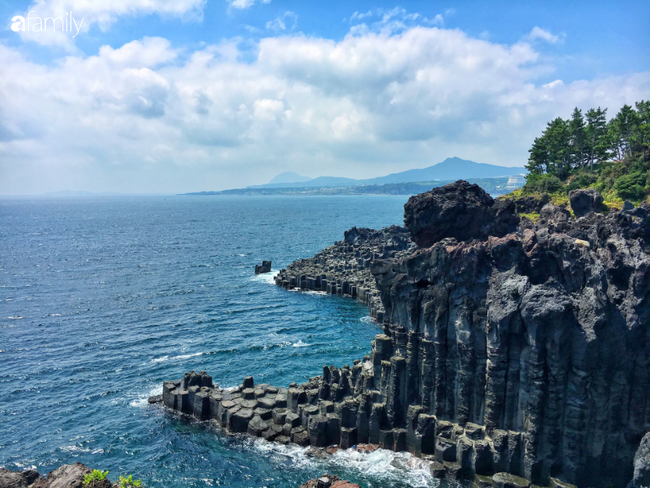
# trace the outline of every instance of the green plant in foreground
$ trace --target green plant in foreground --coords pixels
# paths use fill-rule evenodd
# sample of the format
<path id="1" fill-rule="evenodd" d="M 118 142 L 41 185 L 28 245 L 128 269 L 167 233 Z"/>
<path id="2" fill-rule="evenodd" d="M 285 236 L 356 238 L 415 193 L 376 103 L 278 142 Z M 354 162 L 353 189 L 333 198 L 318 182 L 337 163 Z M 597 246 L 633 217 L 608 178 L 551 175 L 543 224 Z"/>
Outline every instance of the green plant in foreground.
<path id="1" fill-rule="evenodd" d="M 132 475 L 130 475 L 127 477 L 119 476 L 119 481 L 118 481 L 121 488 L 138 488 L 142 487 L 142 481 L 139 479 L 134 481 Z"/>
<path id="2" fill-rule="evenodd" d="M 108 475 L 109 471 L 102 472 L 101 470 L 94 469 L 91 473 L 86 474 L 84 477 L 83 485 L 86 486 L 96 480 L 99 481 L 106 479 L 107 475 Z"/>

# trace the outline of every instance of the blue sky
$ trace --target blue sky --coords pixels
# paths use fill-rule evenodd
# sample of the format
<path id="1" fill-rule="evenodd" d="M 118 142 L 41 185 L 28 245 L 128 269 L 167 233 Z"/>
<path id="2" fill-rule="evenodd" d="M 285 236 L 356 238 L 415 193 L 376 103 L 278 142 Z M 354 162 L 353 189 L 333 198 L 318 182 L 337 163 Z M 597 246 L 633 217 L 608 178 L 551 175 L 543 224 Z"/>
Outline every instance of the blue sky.
<path id="1" fill-rule="evenodd" d="M 64 0 L 0 1 L 0 64 L 0 194 L 28 194 L 62 190 L 138 192 L 176 192 L 221 189 L 261 183 L 286 170 L 312 176 L 324 175 L 366 177 L 431 165 L 451 156 L 510 166 L 524 165 L 531 141 L 553 116 L 568 116 L 572 107 L 604 106 L 612 116 L 623 104 L 650 98 L 650 2 L 440 2 L 237 0 Z M 35 18 L 72 12 L 76 20 L 85 19 L 81 30 L 74 40 L 69 33 L 15 32 L 10 29 L 13 15 L 26 15 L 30 10 Z"/>

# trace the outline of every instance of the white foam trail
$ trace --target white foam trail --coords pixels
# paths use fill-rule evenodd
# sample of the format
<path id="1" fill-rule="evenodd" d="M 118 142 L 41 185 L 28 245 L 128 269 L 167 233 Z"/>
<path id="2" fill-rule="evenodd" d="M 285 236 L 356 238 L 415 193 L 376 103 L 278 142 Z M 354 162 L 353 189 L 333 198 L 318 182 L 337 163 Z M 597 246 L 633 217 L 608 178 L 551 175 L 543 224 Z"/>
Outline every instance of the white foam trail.
<path id="1" fill-rule="evenodd" d="M 325 472 L 329 469 L 336 470 L 356 471 L 365 477 L 369 476 L 381 483 L 377 486 L 392 486 L 399 483 L 414 488 L 431 488 L 439 486 L 437 480 L 433 479 L 430 473 L 429 463 L 404 452 L 398 453 L 382 449 L 377 450 L 371 453 L 360 453 L 352 449 L 340 450 L 333 455 L 328 455 L 323 458 L 306 456 L 307 449 L 294 445 L 282 445 L 266 441 L 260 438 L 251 441 L 252 447 L 267 457 L 276 459 L 280 462 L 290 461 L 294 466 L 312 468 L 317 467 Z"/>
<path id="2" fill-rule="evenodd" d="M 250 279 L 253 281 L 262 282 L 264 283 L 276 285 L 274 280 L 275 276 L 280 272 L 277 270 L 273 270 L 271 271 L 272 272 L 255 275 Z"/>
<path id="3" fill-rule="evenodd" d="M 299 341 L 293 344 L 292 345 L 292 346 L 297 348 L 302 347 L 309 347 L 312 345 L 307 343 L 302 342 L 302 340 L 299 340 Z"/>
<path id="4" fill-rule="evenodd" d="M 370 316 L 366 316 L 361 318 L 360 319 L 361 322 L 370 324 L 375 323 L 374 319 Z"/>
<path id="5" fill-rule="evenodd" d="M 168 360 L 187 359 L 194 357 L 200 356 L 204 354 L 203 352 L 199 352 L 197 353 L 189 354 L 170 357 L 171 356 L 165 356 L 158 358 L 151 359 L 150 363 L 151 362 L 156 363 L 168 361 Z"/>
<path id="6" fill-rule="evenodd" d="M 148 399 L 153 396 L 160 395 L 162 394 L 162 386 L 156 386 L 150 390 L 148 394 L 139 396 L 139 397 L 131 401 L 129 404 L 131 407 L 140 408 L 144 407 L 148 405 Z"/>

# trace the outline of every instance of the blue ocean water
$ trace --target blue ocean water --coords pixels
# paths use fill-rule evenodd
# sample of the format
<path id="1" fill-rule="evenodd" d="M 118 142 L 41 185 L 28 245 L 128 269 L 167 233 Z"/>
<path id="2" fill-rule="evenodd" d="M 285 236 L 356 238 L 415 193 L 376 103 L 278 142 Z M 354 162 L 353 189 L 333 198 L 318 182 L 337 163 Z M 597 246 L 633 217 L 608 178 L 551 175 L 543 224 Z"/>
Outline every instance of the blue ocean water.
<path id="1" fill-rule="evenodd" d="M 149 487 L 294 487 L 327 471 L 370 487 L 436 486 L 426 472 L 408 455 L 380 451 L 367 455 L 343 451 L 324 460 L 307 457 L 304 449 L 226 435 L 206 425 L 174 416 L 145 400 L 160 391 L 163 380 L 180 378 L 188 370 L 207 370 L 221 386 L 234 386 L 251 373 L 257 381 L 283 386 L 320 374 L 323 364 L 346 365 L 370 352 L 370 342 L 379 329 L 369 318 L 365 307 L 352 300 L 312 293 L 289 292 L 273 285 L 270 275 L 254 276 L 253 265 L 272 258 L 275 271 L 296 259 L 308 257 L 342 237 L 345 230 L 355 225 L 376 228 L 401 223 L 405 197 L 293 197 L 199 197 L 179 196 L 52 199 L 1 199 L 0 207 L 0 465 L 13 469 L 36 466 L 42 474 L 65 463 L 78 462 L 109 471 L 112 479 L 129 472 Z"/>

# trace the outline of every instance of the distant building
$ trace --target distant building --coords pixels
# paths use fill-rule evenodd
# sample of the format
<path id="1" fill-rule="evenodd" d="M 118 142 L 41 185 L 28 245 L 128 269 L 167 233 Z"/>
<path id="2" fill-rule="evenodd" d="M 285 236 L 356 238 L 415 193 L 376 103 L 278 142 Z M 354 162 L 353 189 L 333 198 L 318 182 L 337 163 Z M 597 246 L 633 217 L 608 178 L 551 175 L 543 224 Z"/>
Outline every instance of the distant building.
<path id="1" fill-rule="evenodd" d="M 509 179 L 506 185 L 506 189 L 511 190 L 515 190 L 520 188 L 523 187 L 526 182 L 526 179 L 524 175 L 514 175 L 509 177 Z"/>

